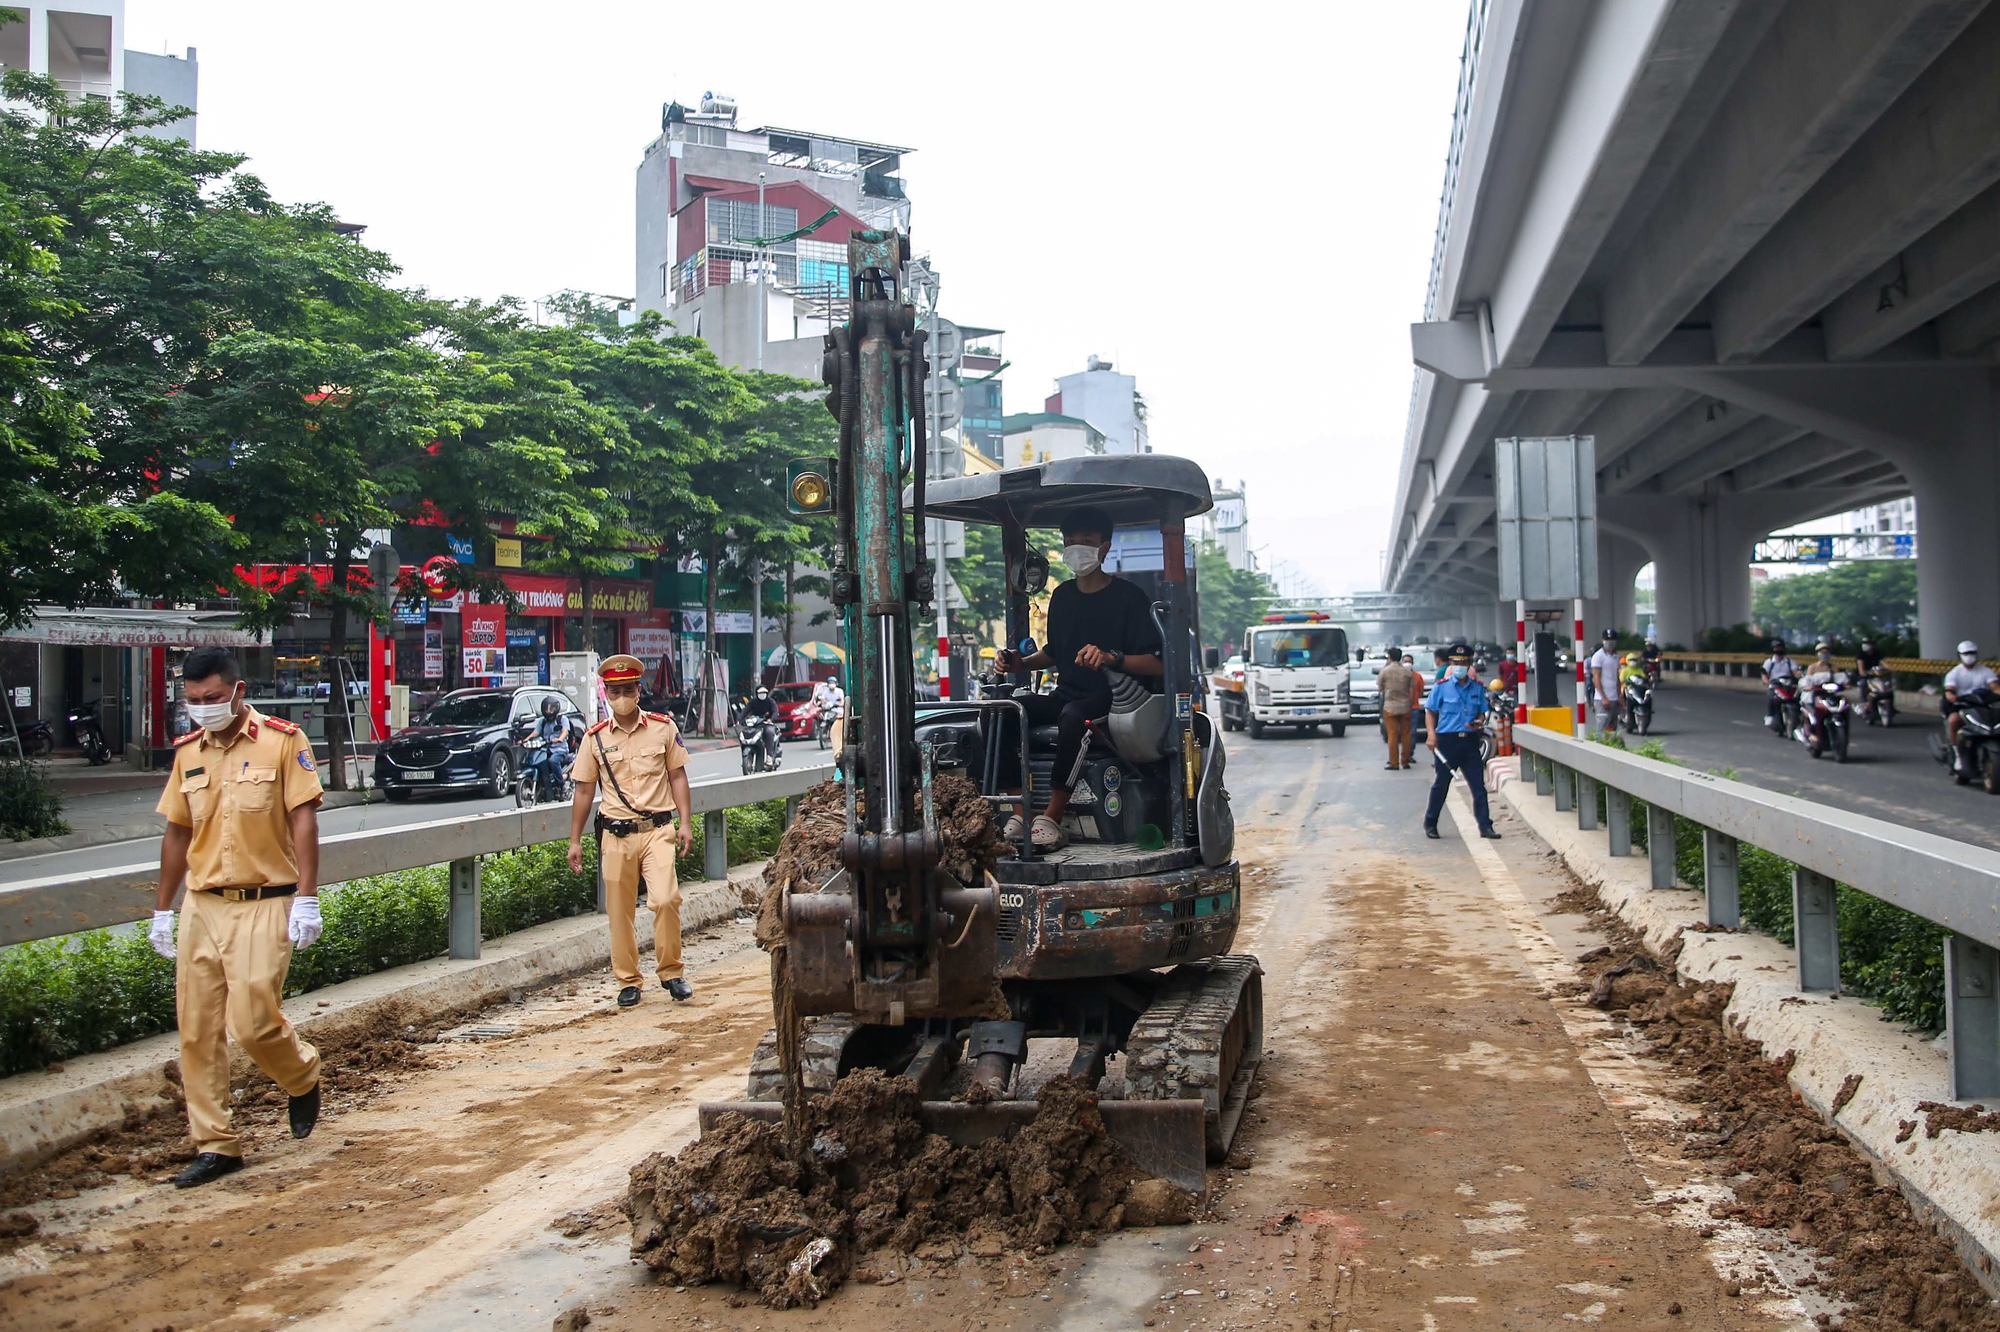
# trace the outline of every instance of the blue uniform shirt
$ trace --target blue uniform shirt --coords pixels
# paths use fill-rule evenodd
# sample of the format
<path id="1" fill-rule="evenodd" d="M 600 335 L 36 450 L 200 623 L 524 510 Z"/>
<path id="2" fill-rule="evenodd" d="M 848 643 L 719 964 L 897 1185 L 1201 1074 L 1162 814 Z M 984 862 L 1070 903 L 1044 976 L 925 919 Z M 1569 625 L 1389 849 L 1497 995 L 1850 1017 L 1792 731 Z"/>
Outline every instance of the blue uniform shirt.
<path id="1" fill-rule="evenodd" d="M 1489 709 L 1487 688 L 1469 673 L 1463 682 L 1448 677 L 1434 686 L 1424 702 L 1425 709 L 1437 715 L 1436 730 L 1440 735 L 1468 731 Z"/>

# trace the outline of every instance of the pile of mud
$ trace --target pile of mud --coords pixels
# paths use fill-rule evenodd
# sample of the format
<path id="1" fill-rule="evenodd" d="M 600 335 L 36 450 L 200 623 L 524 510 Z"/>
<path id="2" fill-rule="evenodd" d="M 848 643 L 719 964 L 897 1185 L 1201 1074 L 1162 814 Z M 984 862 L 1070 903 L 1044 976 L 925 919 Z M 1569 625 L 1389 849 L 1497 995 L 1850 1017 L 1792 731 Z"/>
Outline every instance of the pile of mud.
<path id="1" fill-rule="evenodd" d="M 1855 1305 L 1839 1325 L 1857 1332 L 1918 1328 L 1931 1332 L 2000 1332 L 2000 1315 L 1953 1248 L 1913 1211 L 1895 1186 L 1878 1183 L 1868 1160 L 1794 1092 L 1788 1082 L 1793 1057 L 1767 1059 L 1760 1045 L 1737 1034 L 1725 1016 L 1731 987 L 1684 982 L 1646 955 L 1624 947 L 1586 956 L 1584 971 L 1594 980 L 1593 1001 L 1644 1031 L 1655 1056 L 1667 1059 L 1692 1082 L 1688 1097 L 1703 1108 L 1689 1127 L 1688 1155 L 1708 1158 L 1730 1181 L 1737 1202 L 1714 1209 L 1715 1216 L 1785 1233 L 1792 1241 L 1816 1248 L 1828 1261 L 1819 1280 Z M 1851 1077 L 1841 1094 L 1852 1099 L 1860 1080 Z"/>
<path id="2" fill-rule="evenodd" d="M 910 1080 L 861 1069 L 803 1107 L 805 1134 L 790 1140 L 777 1128 L 733 1116 L 676 1156 L 656 1154 L 633 1169 L 627 1203 L 634 1255 L 677 1284 L 733 1282 L 776 1309 L 815 1303 L 851 1277 L 869 1279 L 856 1265 L 878 1249 L 908 1254 L 946 1240 L 954 1256 L 961 1240 L 980 1249 L 1052 1246 L 1123 1226 L 1178 1224 L 1190 1219 L 1192 1200 L 1163 1182 L 1141 1175 L 1108 1137 L 1093 1094 L 1061 1076 L 1041 1088 L 1036 1119 L 1012 1137 L 961 1148 L 922 1129 L 918 1088 Z"/>

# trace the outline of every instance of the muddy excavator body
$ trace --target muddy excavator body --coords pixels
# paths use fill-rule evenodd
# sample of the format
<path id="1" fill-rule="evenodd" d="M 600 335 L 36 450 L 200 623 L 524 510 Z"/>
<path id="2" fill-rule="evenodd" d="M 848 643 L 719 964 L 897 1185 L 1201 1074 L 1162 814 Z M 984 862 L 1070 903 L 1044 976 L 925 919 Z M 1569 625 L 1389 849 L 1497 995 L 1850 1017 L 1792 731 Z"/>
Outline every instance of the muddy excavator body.
<path id="1" fill-rule="evenodd" d="M 795 511 L 834 514 L 832 596 L 846 635 L 849 720 L 837 757 L 847 818 L 837 861 L 818 883 L 791 885 L 778 899 L 784 927 L 783 987 L 804 1024 L 801 1091 L 827 1091 L 845 1072 L 871 1066 L 913 1078 L 923 1090 L 925 1123 L 956 1142 L 1009 1132 L 1034 1114 L 1021 1070 L 1031 1062 L 1097 1087 L 1107 1128 L 1139 1165 L 1198 1194 L 1206 1188 L 1203 1162 L 1225 1156 L 1262 1053 L 1261 972 L 1255 958 L 1229 953 L 1243 909 L 1219 730 L 1204 711 L 1197 598 L 1184 523 L 1213 505 L 1205 473 L 1191 461 L 1154 454 L 1085 456 L 970 477 L 925 478 L 924 333 L 902 289 L 909 244 L 894 232 L 858 232 L 849 240 L 851 322 L 828 335 L 823 370 L 839 432 L 839 456 L 795 465 L 789 484 Z M 997 525 L 1006 557 L 1008 642 L 1028 637 L 1030 600 L 1049 585 L 1049 565 L 1032 535 L 1087 505 L 1115 521 L 1111 571 L 1147 591 L 1164 648 L 1160 688 L 1119 676 L 1111 716 L 1092 724 L 1060 851 L 1038 851 L 1026 831 L 970 883 L 951 870 L 935 787 L 945 777 L 972 783 L 985 805 L 973 817 L 1029 824 L 1053 791 L 1054 728 L 1033 727 L 1019 698 L 1033 687 L 1028 673 L 980 680 L 976 698 L 917 702 L 913 626 L 928 618 L 937 583 L 921 536 L 931 518 Z M 704 1128 L 729 1112 L 776 1119 L 785 1078 L 774 1032 L 757 1048 L 745 1101 L 703 1106 Z M 1123 1076 L 1103 1086 L 1112 1059 Z"/>

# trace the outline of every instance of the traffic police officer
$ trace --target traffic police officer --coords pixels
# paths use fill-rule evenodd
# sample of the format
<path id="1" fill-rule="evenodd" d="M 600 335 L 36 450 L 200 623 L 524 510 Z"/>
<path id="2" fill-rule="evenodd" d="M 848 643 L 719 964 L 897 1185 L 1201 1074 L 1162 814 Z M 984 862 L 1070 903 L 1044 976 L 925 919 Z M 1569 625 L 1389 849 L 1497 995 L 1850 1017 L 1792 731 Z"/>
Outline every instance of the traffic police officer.
<path id="1" fill-rule="evenodd" d="M 250 708 L 237 662 L 228 649 L 210 647 L 190 652 L 182 671 L 184 701 L 198 729 L 181 738 L 157 810 L 166 820 L 156 907 L 148 939 L 159 954 L 176 961 L 176 1002 L 184 1093 L 196 1157 L 174 1180 L 182 1188 L 203 1184 L 242 1168 L 242 1146 L 231 1125 L 228 1037 L 233 1036 L 259 1067 L 288 1093 L 291 1133 L 302 1140 L 312 1131 L 320 1108 L 320 1057 L 314 1047 L 300 1039 L 280 1007 L 293 947 L 310 947 L 319 937 L 317 810 L 322 792 L 310 744 L 295 725 Z M 188 891 L 177 945 L 173 902 L 185 876 Z"/>
<path id="2" fill-rule="evenodd" d="M 634 656 L 619 653 L 603 661 L 599 673 L 612 716 L 589 727 L 571 773 L 575 787 L 568 861 L 573 870 L 582 870 L 581 840 L 598 782 L 606 783 L 596 824 L 610 930 L 613 973 L 621 987 L 617 1002 L 623 1008 L 639 1003 L 641 982 L 635 926 L 638 890 L 643 879 L 654 915 L 655 968 L 664 988 L 678 1002 L 693 997 L 681 965 L 680 895 L 675 868 L 675 847 L 687 852 L 691 843 L 691 797 L 685 766 L 689 759 L 675 723 L 665 714 L 640 710 L 639 693 L 643 664 Z"/>
<path id="3" fill-rule="evenodd" d="M 1500 835 L 1492 826 L 1483 777 L 1483 768 L 1477 728 L 1489 708 L 1487 691 L 1471 674 L 1471 647 L 1460 642 L 1451 646 L 1445 678 L 1433 687 L 1424 701 L 1428 724 L 1427 744 L 1433 755 L 1435 774 L 1424 822 L 1426 836 L 1438 839 L 1437 820 L 1448 793 L 1453 769 L 1461 772 L 1471 791 L 1480 837 L 1496 840 Z"/>

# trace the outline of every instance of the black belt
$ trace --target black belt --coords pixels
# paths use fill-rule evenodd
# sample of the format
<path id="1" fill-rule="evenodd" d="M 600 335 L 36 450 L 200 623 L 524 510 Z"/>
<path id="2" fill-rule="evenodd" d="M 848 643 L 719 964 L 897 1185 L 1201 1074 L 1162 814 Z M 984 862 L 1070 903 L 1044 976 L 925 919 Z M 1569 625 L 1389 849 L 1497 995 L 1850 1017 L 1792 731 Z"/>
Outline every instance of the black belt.
<path id="1" fill-rule="evenodd" d="M 216 895 L 227 901 L 254 901 L 263 899 L 290 896 L 296 893 L 296 883 L 276 886 L 232 888 L 206 888 L 197 891 Z"/>
<path id="2" fill-rule="evenodd" d="M 675 820 L 676 814 L 672 812 L 652 813 L 643 813 L 638 819 L 609 819 L 600 813 L 596 816 L 595 825 L 597 831 L 619 837 L 632 835 L 649 826 L 654 828 L 663 827 Z"/>

